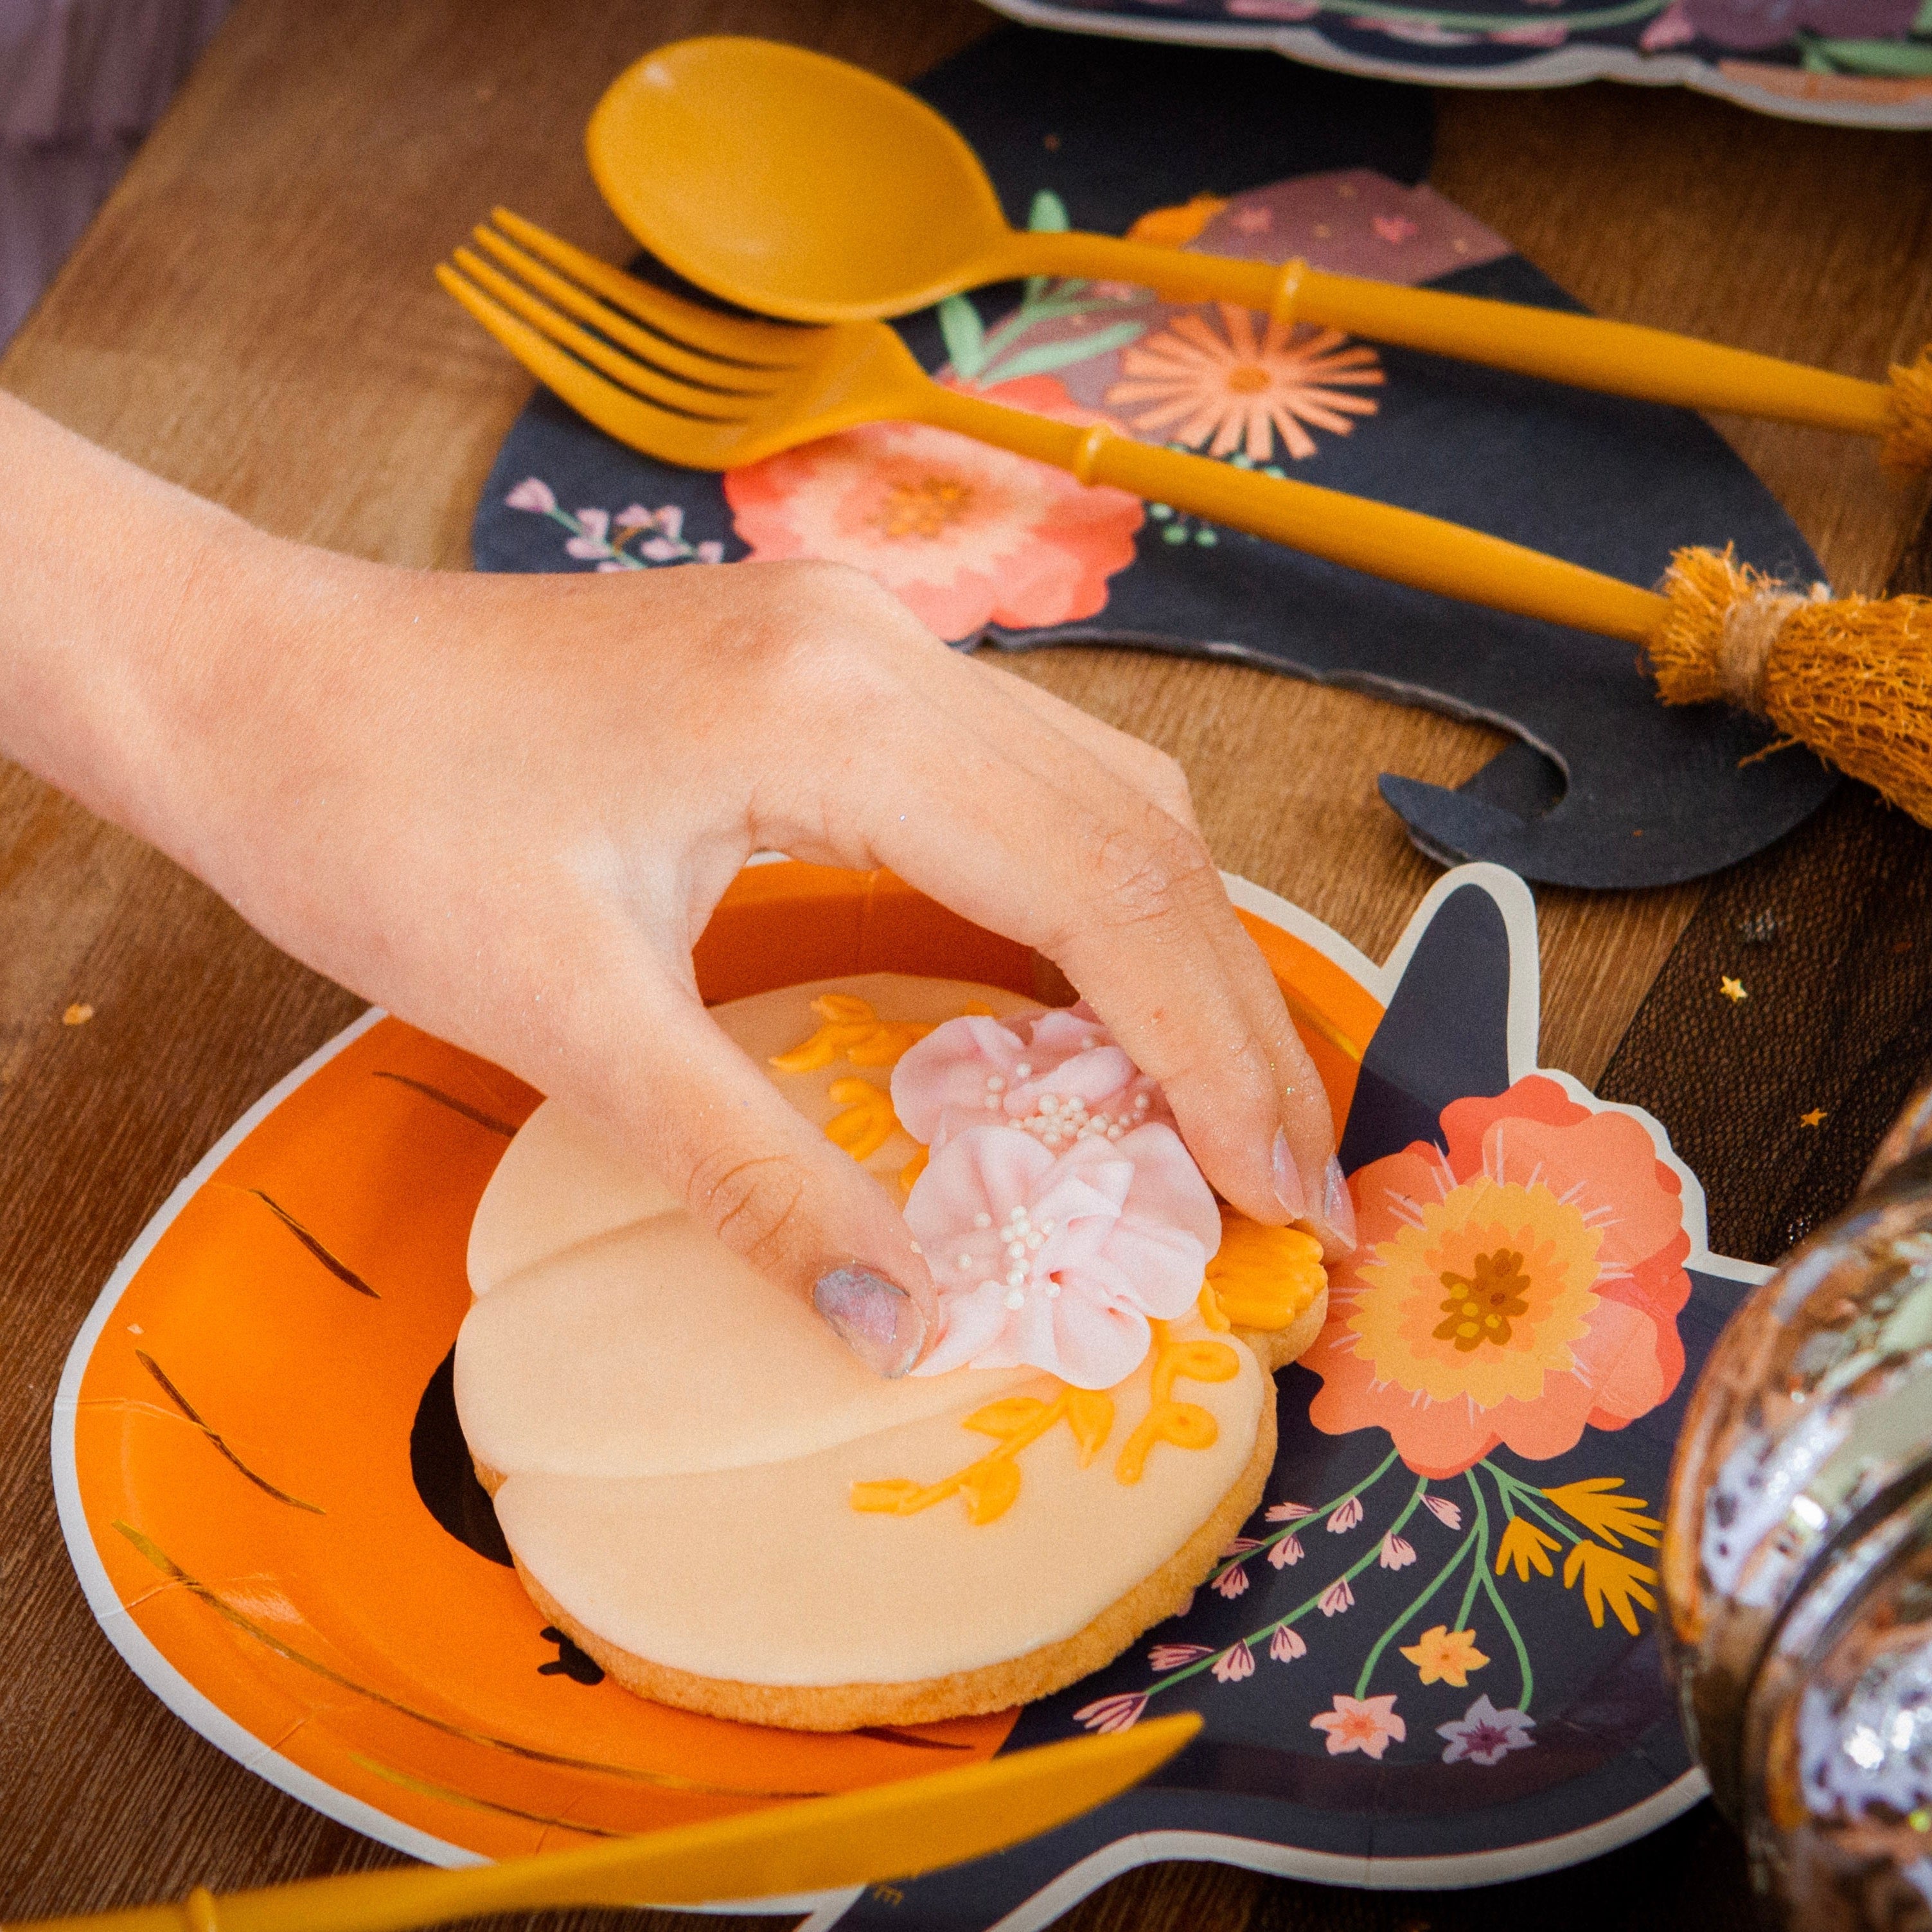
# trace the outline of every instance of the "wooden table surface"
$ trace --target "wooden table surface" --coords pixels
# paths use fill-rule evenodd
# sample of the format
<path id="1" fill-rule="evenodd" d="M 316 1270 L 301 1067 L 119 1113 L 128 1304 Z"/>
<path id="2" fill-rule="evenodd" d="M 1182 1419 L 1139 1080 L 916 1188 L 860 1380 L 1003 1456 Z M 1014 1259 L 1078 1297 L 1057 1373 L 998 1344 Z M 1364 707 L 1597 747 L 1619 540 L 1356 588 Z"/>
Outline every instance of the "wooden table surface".
<path id="1" fill-rule="evenodd" d="M 499 199 L 608 254 L 626 246 L 582 164 L 578 130 L 608 78 L 650 45 L 701 30 L 768 33 L 910 78 L 994 24 L 968 0 L 890 8 L 849 0 L 611 0 L 592 14 L 498 0 L 244 0 L 0 368 L 6 386 L 85 434 L 280 532 L 405 565 L 464 568 L 471 513 L 493 454 L 529 392 L 525 378 L 434 288 L 429 266 Z M 117 1258 L 182 1174 L 265 1088 L 354 1016 L 359 1002 L 274 952 L 196 883 L 19 771 L 0 766 L 0 1914 L 11 1918 L 376 1864 L 394 1856 L 280 1795 L 216 1753 L 136 1683 L 96 1629 L 68 1564 L 56 1525 L 46 1452 L 53 1391 L 69 1340 Z M 1594 86 L 1547 94 L 1442 93 L 1434 182 L 1595 309 L 1876 376 L 1932 334 L 1932 138 L 1782 124 L 1675 90 Z M 1244 669 L 1094 649 L 1015 660 L 1016 668 L 1180 758 L 1221 862 L 1300 902 L 1379 958 L 1435 875 L 1375 796 L 1380 771 L 1459 783 L 1498 748 L 1486 730 Z M 1072 1915 L 1082 1927 L 1489 1926 L 1500 1908 L 1592 1926 L 1743 1923 L 1742 1861 L 1708 1807 L 1582 1876 L 1425 1900 L 1336 1893 L 1210 1867 L 1166 1867 L 1120 1879 Z M 1540 892 L 1546 1062 L 1595 1079 L 1706 889 L 1693 886 L 1639 895 Z M 1920 531 L 1925 493 L 1887 485 L 1865 446 L 1792 429 L 1726 422 L 1719 426 L 1778 495 L 1844 590 L 1882 588 Z M 95 1009 L 86 1026 L 61 1024 L 75 1001 Z"/>

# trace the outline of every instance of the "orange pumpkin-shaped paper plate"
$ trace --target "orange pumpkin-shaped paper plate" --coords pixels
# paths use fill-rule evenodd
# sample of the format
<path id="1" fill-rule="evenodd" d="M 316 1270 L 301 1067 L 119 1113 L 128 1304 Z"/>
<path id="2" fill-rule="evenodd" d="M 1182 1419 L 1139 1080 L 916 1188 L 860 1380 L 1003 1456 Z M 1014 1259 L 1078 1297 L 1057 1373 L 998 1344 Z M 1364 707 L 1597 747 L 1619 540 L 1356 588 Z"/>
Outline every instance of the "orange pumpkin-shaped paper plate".
<path id="1" fill-rule="evenodd" d="M 1358 1884 L 1471 1882 L 1586 1856 L 1672 1814 L 1697 1793 L 1652 1654 L 1654 1519 L 1686 1381 L 1749 1270 L 1705 1252 L 1701 1194 L 1653 1123 L 1534 1069 L 1536 956 L 1528 894 L 1510 874 L 1472 866 L 1441 880 L 1382 969 L 1295 908 L 1239 880 L 1231 889 L 1284 990 L 1336 1108 L 1366 1238 L 1358 1264 L 1336 1277 L 1329 1329 L 1278 1388 L 1282 1450 L 1263 1509 L 1192 1606 L 1098 1676 L 1020 1713 L 826 1736 L 758 1729 L 647 1703 L 621 1689 L 539 1615 L 519 1584 L 456 1425 L 450 1362 L 470 1298 L 464 1252 L 478 1198 L 537 1094 L 497 1068 L 376 1012 L 366 1015 L 253 1108 L 178 1189 L 116 1270 L 73 1346 L 55 1408 L 54 1479 L 70 1555 L 102 1628 L 142 1680 L 202 1735 L 278 1786 L 383 1842 L 443 1864 L 526 1852 L 885 1781 L 1190 1703 L 1208 1717 L 1204 1742 L 1131 1797 L 1018 1852 L 918 1884 L 936 1919 L 965 1926 L 1039 1922 L 1140 1857 L 1208 1856 Z M 700 986 L 712 1002 L 821 976 L 893 970 L 1033 989 L 1031 957 L 892 880 L 782 862 L 746 869 L 697 949 Z M 1448 1272 L 1504 1294 L 1504 1340 L 1464 1351 L 1432 1342 Z M 764 1904 L 854 1925 L 890 1904 L 844 1894 Z"/>

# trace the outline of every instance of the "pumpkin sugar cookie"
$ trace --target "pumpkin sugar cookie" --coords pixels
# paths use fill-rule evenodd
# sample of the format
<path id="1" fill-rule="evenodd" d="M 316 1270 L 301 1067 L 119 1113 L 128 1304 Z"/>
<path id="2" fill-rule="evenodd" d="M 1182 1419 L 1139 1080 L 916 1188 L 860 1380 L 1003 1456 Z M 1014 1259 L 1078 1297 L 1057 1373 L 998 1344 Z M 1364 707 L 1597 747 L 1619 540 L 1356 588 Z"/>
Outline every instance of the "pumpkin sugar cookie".
<path id="1" fill-rule="evenodd" d="M 1218 1204 L 1180 1141 L 1162 1097 L 1084 1006 L 1049 1010 L 997 987 L 878 974 L 780 989 L 717 1008 L 714 1017 L 806 1115 L 896 1193 L 941 1291 L 938 1338 L 918 1370 L 890 1382 L 867 1370 L 805 1304 L 760 1276 L 588 1126 L 547 1102 L 518 1133 L 478 1205 L 468 1255 L 474 1302 L 457 1346 L 455 1397 L 468 1444 L 532 1600 L 621 1684 L 658 1701 L 730 1718 L 817 1731 L 926 1722 L 1004 1708 L 1058 1690 L 1099 1668 L 1184 1604 L 1259 1501 L 1276 1447 L 1271 1371 L 1309 1346 L 1325 1317 L 1326 1281 L 1312 1237 L 1258 1226 Z"/>

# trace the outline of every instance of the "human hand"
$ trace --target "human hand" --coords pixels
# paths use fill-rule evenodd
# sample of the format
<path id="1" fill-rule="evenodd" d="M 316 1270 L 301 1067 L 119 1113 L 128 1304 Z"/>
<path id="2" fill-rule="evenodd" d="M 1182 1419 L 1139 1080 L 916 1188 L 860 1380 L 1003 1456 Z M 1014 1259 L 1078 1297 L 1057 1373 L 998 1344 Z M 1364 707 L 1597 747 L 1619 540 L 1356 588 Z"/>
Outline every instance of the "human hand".
<path id="1" fill-rule="evenodd" d="M 1257 1221 L 1307 1220 L 1333 1253 L 1353 1243 L 1325 1096 L 1263 960 L 1238 923 L 1197 829 L 1180 771 L 1168 758 L 1009 674 L 948 650 L 866 578 L 808 563 L 566 577 L 476 576 L 400 572 L 271 539 L 196 504 L 187 544 L 192 589 L 122 710 L 114 755 L 138 776 L 91 796 L 206 880 L 276 944 L 369 999 L 503 1066 L 616 1133 L 735 1249 L 818 1305 L 863 1357 L 886 1374 L 911 1366 L 933 1325 L 935 1291 L 899 1212 L 876 1183 L 790 1108 L 704 1011 L 690 950 L 742 862 L 760 848 L 843 868 L 886 867 L 969 919 L 1035 948 L 1058 965 L 1167 1094 L 1187 1144 L 1220 1192 Z"/>

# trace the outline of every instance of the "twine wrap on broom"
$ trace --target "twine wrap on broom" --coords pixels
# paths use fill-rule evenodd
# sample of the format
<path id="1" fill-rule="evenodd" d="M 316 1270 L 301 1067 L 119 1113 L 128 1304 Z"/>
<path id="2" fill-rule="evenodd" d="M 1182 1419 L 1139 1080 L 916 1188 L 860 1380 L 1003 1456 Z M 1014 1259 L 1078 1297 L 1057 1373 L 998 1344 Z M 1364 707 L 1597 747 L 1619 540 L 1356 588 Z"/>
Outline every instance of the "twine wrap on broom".
<path id="1" fill-rule="evenodd" d="M 1891 366 L 1888 413 L 1891 425 L 1880 446 L 1880 460 L 1887 469 L 1903 476 L 1915 475 L 1932 468 L 1932 345 L 1928 345 L 1910 364 Z"/>
<path id="2" fill-rule="evenodd" d="M 1868 783 L 1921 823 L 1932 826 L 1932 598 L 1909 595 L 1880 599 L 1807 596 L 1750 566 L 1737 565 L 1729 548 L 1722 554 L 1696 548 L 1677 551 L 1662 586 L 1669 612 L 1645 648 L 1662 700 L 1674 705 L 1722 700 L 1767 718 L 1792 742 L 1801 741 L 1850 776 Z"/>

